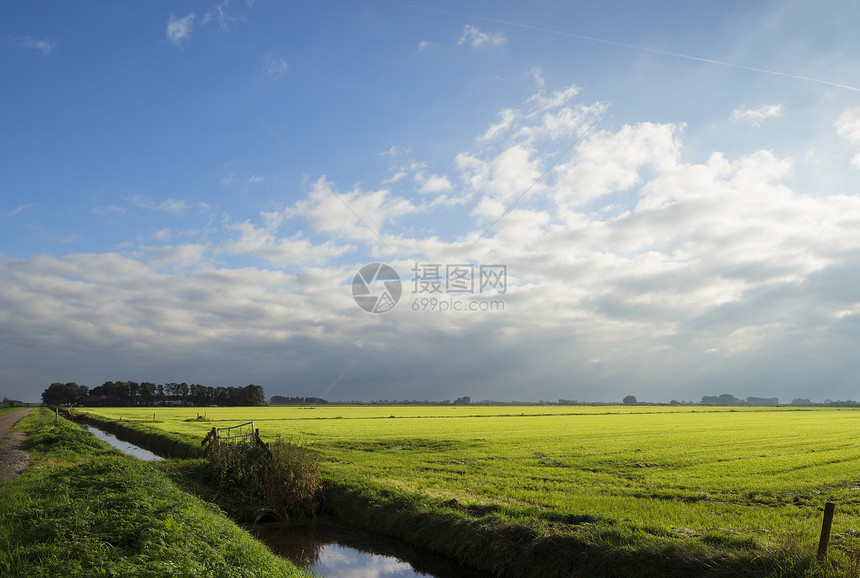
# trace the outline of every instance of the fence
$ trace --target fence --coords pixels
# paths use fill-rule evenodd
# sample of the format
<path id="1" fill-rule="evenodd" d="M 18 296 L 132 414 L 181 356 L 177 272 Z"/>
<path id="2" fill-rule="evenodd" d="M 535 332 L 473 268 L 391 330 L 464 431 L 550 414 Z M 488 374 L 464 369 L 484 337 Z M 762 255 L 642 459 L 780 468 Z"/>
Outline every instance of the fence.
<path id="1" fill-rule="evenodd" d="M 239 425 L 217 428 L 213 427 L 208 433 L 200 445 L 210 442 L 216 445 L 223 443 L 229 444 L 234 443 L 263 444 L 259 436 L 259 430 L 255 429 L 254 422 L 250 421 Z"/>

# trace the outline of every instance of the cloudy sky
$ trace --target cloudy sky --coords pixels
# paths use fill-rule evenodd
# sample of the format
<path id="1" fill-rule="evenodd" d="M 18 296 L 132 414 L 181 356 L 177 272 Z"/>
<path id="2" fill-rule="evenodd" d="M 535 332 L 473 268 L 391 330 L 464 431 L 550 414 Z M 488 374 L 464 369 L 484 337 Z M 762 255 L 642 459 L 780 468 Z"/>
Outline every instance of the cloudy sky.
<path id="1" fill-rule="evenodd" d="M 843 399 L 860 397 L 860 36 L 860 7 L 842 2 L 519 2 L 338 0 L 307 2 L 225 1 L 184 2 L 5 3 L 0 10 L 0 164 L 0 395 L 32 401 L 54 380 L 94 385 L 113 380 L 264 386 L 267 394 L 320 396 L 331 400 L 456 399 L 614 401 L 629 393 L 648 401 L 691 400 L 718 394 Z M 399 301 L 394 281 L 354 276 L 369 263 L 387 263 L 401 279 Z"/>

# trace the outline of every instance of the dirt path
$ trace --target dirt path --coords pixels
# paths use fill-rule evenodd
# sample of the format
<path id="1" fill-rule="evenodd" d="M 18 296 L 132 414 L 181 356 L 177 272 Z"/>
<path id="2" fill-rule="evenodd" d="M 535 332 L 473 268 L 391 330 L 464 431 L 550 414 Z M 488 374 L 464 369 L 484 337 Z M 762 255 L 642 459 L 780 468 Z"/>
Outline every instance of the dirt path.
<path id="1" fill-rule="evenodd" d="M 0 480 L 5 480 L 15 476 L 25 469 L 29 463 L 29 455 L 23 449 L 25 434 L 18 432 L 10 433 L 11 428 L 21 419 L 29 413 L 34 408 L 24 408 L 0 415 L 0 440 L 4 440 L 0 444 Z"/>

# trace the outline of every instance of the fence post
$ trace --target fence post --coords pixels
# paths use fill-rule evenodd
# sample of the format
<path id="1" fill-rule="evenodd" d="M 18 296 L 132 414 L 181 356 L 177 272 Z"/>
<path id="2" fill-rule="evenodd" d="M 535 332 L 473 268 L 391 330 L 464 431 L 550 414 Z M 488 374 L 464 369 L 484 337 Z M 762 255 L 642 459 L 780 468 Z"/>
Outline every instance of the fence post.
<path id="1" fill-rule="evenodd" d="M 825 558 L 829 540 L 833 516 L 836 504 L 829 502 L 825 504 L 824 513 L 824 517 L 821 532 L 817 556 L 818 560 L 821 560 Z"/>

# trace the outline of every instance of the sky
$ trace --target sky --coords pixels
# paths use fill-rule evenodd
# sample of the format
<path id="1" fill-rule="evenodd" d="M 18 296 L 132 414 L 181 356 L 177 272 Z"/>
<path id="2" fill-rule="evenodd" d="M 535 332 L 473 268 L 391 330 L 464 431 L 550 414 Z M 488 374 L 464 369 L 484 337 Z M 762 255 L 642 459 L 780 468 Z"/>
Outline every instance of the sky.
<path id="1" fill-rule="evenodd" d="M 267 395 L 312 396 L 337 401 L 472 399 L 614 401 L 633 394 L 641 401 L 698 400 L 704 395 L 829 399 L 858 399 L 860 325 L 860 6 L 849 3 L 784 1 L 522 2 L 337 0 L 280 2 L 199 0 L 192 2 L 5 2 L 0 15 L 0 396 L 34 402 L 53 381 L 96 386 L 109 380 L 264 386 Z"/>

